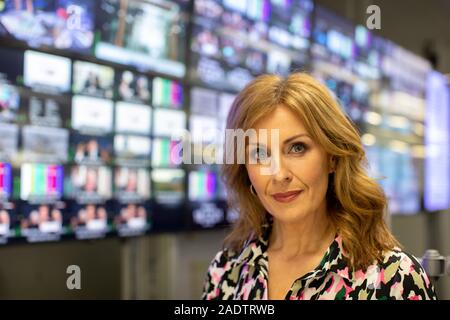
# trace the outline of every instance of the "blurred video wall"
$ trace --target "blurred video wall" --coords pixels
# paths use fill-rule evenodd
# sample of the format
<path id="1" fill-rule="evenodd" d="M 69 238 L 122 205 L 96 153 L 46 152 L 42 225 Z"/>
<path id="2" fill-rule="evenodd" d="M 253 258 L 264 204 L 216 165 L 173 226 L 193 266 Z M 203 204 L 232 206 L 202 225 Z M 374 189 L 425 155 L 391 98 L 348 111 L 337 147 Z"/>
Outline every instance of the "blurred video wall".
<path id="1" fill-rule="evenodd" d="M 113 236 L 129 237 L 158 232 L 169 232 L 216 228 L 228 225 L 236 219 L 237 213 L 226 209 L 226 192 L 220 180 L 219 173 L 226 116 L 236 93 L 255 77 L 263 73 L 287 74 L 295 70 L 308 71 L 325 83 L 360 130 L 370 162 L 370 174 L 379 180 L 390 200 L 390 212 L 401 214 L 413 214 L 427 209 L 436 210 L 450 206 L 448 200 L 423 200 L 427 190 L 443 189 L 426 182 L 425 167 L 426 98 L 431 90 L 448 90 L 446 84 L 431 86 L 429 75 L 431 68 L 427 62 L 389 41 L 375 36 L 362 26 L 356 26 L 307 0 L 98 0 L 54 0 L 0 1 L 0 243 L 56 241 L 64 239 L 92 239 Z M 448 123 L 435 122 L 442 132 L 448 132 Z M 441 146 L 448 146 L 435 139 L 430 142 Z"/>

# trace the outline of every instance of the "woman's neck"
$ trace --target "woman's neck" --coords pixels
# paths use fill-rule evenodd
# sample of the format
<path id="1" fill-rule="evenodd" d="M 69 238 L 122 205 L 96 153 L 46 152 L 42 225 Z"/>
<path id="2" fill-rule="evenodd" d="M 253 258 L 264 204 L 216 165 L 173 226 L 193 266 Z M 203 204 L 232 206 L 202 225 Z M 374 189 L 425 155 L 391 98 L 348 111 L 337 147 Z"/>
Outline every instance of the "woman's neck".
<path id="1" fill-rule="evenodd" d="M 275 252 L 289 260 L 306 255 L 321 253 L 328 247 L 335 237 L 335 230 L 328 218 L 326 212 L 322 211 L 310 215 L 297 223 L 286 223 L 274 218 L 273 225 L 269 241 L 269 251 Z"/>

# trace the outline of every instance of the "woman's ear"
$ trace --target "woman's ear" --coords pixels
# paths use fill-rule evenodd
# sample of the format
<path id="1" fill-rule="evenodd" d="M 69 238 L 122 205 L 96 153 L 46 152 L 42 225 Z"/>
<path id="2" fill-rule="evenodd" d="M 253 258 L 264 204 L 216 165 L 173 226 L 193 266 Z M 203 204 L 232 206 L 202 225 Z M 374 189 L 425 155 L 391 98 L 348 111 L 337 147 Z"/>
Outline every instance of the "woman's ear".
<path id="1" fill-rule="evenodd" d="M 335 172 L 336 168 L 336 158 L 333 156 L 330 157 L 329 166 L 329 173 L 331 173 Z"/>

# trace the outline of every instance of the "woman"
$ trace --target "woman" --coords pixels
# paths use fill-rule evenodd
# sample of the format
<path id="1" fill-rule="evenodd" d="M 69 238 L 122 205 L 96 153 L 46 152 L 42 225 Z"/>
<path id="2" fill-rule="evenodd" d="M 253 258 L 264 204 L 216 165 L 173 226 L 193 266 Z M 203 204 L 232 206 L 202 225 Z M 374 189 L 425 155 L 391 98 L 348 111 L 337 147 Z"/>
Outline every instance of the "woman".
<path id="1" fill-rule="evenodd" d="M 359 134 L 323 85 L 306 74 L 298 73 L 283 79 L 274 75 L 263 75 L 254 80 L 236 97 L 227 118 L 227 129 L 253 129 L 257 132 L 278 132 L 277 139 L 263 139 L 263 135 L 245 141 L 245 164 L 234 163 L 223 165 L 223 177 L 228 190 L 229 202 L 241 214 L 225 244 L 225 248 L 216 255 L 209 268 L 202 299 L 436 299 L 434 289 L 424 270 L 415 258 L 401 250 L 399 244 L 387 228 L 383 217 L 387 204 L 383 190 L 365 172 L 366 158 Z M 227 137 L 225 153 L 228 157 L 238 142 Z"/>

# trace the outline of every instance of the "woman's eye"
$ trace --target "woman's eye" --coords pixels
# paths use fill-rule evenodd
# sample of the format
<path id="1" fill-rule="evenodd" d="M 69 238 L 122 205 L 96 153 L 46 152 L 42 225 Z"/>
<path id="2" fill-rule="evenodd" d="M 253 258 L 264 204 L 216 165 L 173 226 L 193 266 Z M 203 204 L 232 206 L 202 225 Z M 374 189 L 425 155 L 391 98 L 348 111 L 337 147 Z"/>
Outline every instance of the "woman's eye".
<path id="1" fill-rule="evenodd" d="M 291 150 L 292 152 L 297 153 L 303 153 L 306 149 L 305 145 L 302 143 L 296 143 L 292 145 Z"/>
<path id="2" fill-rule="evenodd" d="M 252 158 L 258 160 L 265 160 L 267 157 L 267 152 L 266 150 L 261 148 L 257 148 L 252 151 Z"/>

